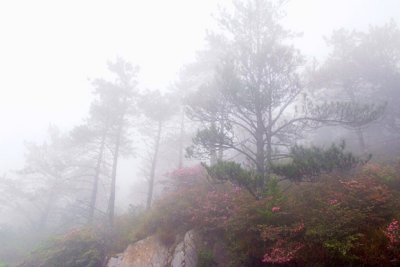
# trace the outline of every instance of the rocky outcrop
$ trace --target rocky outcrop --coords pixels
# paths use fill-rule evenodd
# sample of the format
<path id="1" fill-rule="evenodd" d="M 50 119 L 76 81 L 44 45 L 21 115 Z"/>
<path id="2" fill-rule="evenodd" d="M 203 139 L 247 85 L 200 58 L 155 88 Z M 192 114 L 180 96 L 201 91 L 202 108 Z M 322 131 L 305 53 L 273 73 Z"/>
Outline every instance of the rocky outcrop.
<path id="1" fill-rule="evenodd" d="M 186 267 L 195 267 L 197 263 L 197 255 L 196 244 L 197 234 L 192 230 L 186 233 L 181 241 L 174 244 L 175 245 L 167 246 L 162 243 L 156 235 L 151 236 L 128 246 L 128 247 L 123 253 L 111 258 L 108 262 L 107 267 Z"/>
<path id="2" fill-rule="evenodd" d="M 196 234 L 193 230 L 186 233 L 183 240 L 177 245 L 174 251 L 174 253 L 170 267 L 195 267 L 197 263 L 197 255 L 196 242 L 197 236 Z"/>

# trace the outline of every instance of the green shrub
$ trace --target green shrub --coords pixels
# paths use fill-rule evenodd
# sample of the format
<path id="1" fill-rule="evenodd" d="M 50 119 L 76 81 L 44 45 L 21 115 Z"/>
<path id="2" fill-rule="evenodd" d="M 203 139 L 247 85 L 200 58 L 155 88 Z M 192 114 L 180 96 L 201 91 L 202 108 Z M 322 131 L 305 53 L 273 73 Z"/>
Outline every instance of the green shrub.
<path id="1" fill-rule="evenodd" d="M 176 236 L 194 228 L 200 232 L 210 248 L 219 238 L 228 250 L 229 262 L 224 262 L 225 266 L 263 266 L 269 265 L 296 266 L 389 266 L 394 259 L 393 252 L 388 249 L 388 241 L 384 231 L 393 218 L 397 218 L 400 205 L 398 192 L 394 183 L 398 178 L 398 170 L 391 167 L 375 166 L 368 164 L 356 172 L 319 174 L 313 183 L 286 183 L 284 191 L 273 175 L 260 198 L 254 198 L 249 191 L 243 189 L 243 183 L 239 183 L 245 175 L 239 165 L 226 164 L 212 169 L 211 173 L 221 178 L 203 183 L 189 182 L 172 190 L 157 202 L 151 211 L 145 215 L 137 235 L 143 238 L 156 232 L 165 243 L 173 243 Z M 205 249 L 199 253 L 199 266 L 212 266 L 215 256 Z M 229 176 L 242 175 L 237 179 Z M 182 174 L 179 179 L 185 179 Z"/>
<path id="2" fill-rule="evenodd" d="M 203 249 L 198 252 L 198 261 L 196 267 L 211 267 L 216 265 L 212 251 L 211 251 L 207 249 Z"/>
<path id="3" fill-rule="evenodd" d="M 345 143 L 343 142 L 338 146 L 333 144 L 328 149 L 324 149 L 317 147 L 306 148 L 301 146 L 295 146 L 291 149 L 289 157 L 291 158 L 290 162 L 282 164 L 276 164 L 272 166 L 273 172 L 290 180 L 295 181 L 314 181 L 322 174 L 329 173 L 335 171 L 348 171 L 359 165 L 365 164 L 370 158 L 370 156 L 365 160 L 360 159 L 349 152 L 345 152 Z"/>
<path id="4" fill-rule="evenodd" d="M 61 236 L 48 241 L 40 248 L 33 252 L 32 256 L 23 266 L 61 267 L 99 267 L 103 266 L 105 257 L 106 245 L 104 240 L 99 233 L 91 229 L 75 229 Z"/>
<path id="5" fill-rule="evenodd" d="M 297 213 L 304 222 L 306 230 L 304 240 L 307 245 L 303 250 L 300 257 L 303 264 L 308 265 L 317 262 L 330 265 L 360 265 L 379 262 L 381 266 L 390 264 L 389 254 L 385 246 L 383 231 L 378 228 L 383 228 L 389 218 L 393 216 L 396 210 L 393 196 L 389 188 L 385 185 L 360 173 L 348 178 L 333 176 L 327 176 L 318 183 L 297 186 L 291 190 L 291 202 L 292 212 Z M 372 245 L 368 239 L 372 239 L 376 243 Z"/>

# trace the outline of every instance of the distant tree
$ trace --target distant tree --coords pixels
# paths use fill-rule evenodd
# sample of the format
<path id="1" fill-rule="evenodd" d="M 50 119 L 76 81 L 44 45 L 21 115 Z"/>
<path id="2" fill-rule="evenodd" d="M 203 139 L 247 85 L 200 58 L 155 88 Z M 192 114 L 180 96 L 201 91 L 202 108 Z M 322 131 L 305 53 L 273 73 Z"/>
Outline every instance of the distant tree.
<path id="1" fill-rule="evenodd" d="M 155 179 L 161 140 L 166 124 L 178 110 L 177 111 L 178 106 L 173 101 L 172 95 L 168 94 L 162 94 L 158 91 L 149 91 L 142 95 L 141 100 L 139 105 L 141 110 L 144 115 L 147 122 L 145 128 L 142 132 L 146 134 L 151 140 L 152 145 L 151 146 L 150 166 L 148 174 L 148 191 L 147 196 L 146 207 L 148 210 L 151 206 L 153 195 Z"/>
<path id="2" fill-rule="evenodd" d="M 86 163 L 81 168 L 90 169 L 93 178 L 92 183 L 91 190 L 88 202 L 88 223 L 92 225 L 97 208 L 99 184 L 102 176 L 104 177 L 109 177 L 110 153 L 107 148 L 109 144 L 110 140 L 109 134 L 111 122 L 106 121 L 103 123 L 99 123 L 91 115 L 85 123 L 74 128 L 71 134 L 73 145 L 77 147 L 80 151 L 80 160 Z M 91 112 L 98 112 L 98 111 L 94 104 L 92 107 Z"/>
<path id="3" fill-rule="evenodd" d="M 96 164 L 97 169 L 94 181 L 91 206 L 94 206 L 96 190 L 98 178 L 98 168 L 104 147 L 108 138 L 107 145 L 110 149 L 112 155 L 111 166 L 111 182 L 108 206 L 108 218 L 111 225 L 113 224 L 115 203 L 115 190 L 117 174 L 118 160 L 121 153 L 125 152 L 129 153 L 129 131 L 136 110 L 138 92 L 136 79 L 138 68 L 133 66 L 119 57 L 115 62 L 108 62 L 108 68 L 117 78 L 113 81 L 107 81 L 103 79 L 94 80 L 95 94 L 97 98 L 92 110 L 92 115 L 99 125 L 100 139 L 100 147 L 98 155 L 98 160 Z"/>
<path id="4" fill-rule="evenodd" d="M 225 149 L 224 145 L 227 131 L 231 126 L 228 120 L 227 102 L 223 97 L 220 89 L 224 86 L 224 80 L 216 75 L 211 80 L 211 81 L 200 86 L 198 90 L 190 93 L 186 99 L 187 109 L 188 116 L 194 121 L 201 123 L 202 128 L 198 130 L 193 140 L 193 145 L 187 148 L 187 154 L 192 157 L 202 158 L 203 157 L 210 157 L 210 164 L 213 165 L 219 160 L 223 160 L 223 152 Z"/>
<path id="5" fill-rule="evenodd" d="M 218 84 L 218 99 L 210 101 L 210 108 L 218 108 L 219 104 L 211 102 L 224 103 L 224 110 L 228 112 L 224 116 L 224 129 L 210 130 L 201 136 L 198 145 L 205 147 L 220 139 L 221 147 L 234 150 L 245 156 L 261 178 L 259 188 L 263 188 L 270 172 L 272 161 L 287 156 L 288 149 L 301 135 L 305 129 L 318 127 L 328 124 L 344 124 L 350 127 L 354 127 L 368 123 L 378 117 L 381 111 L 371 106 L 348 103 L 314 103 L 308 98 L 300 77 L 300 67 L 305 63 L 299 52 L 287 43 L 294 35 L 284 29 L 279 23 L 281 16 L 280 5 L 267 0 L 250 0 L 246 1 L 234 1 L 234 13 L 223 12 L 219 19 L 219 34 L 210 35 L 209 41 L 214 42 L 213 47 L 223 48 L 214 53 L 222 63 L 214 66 L 217 74 L 224 81 Z M 192 104 L 192 109 L 200 118 L 205 108 L 198 112 Z"/>
<path id="6" fill-rule="evenodd" d="M 186 152 L 189 157 L 202 158 L 209 158 L 212 166 L 218 161 L 223 160 L 224 150 L 227 149 L 223 146 L 226 132 L 231 126 L 228 120 L 228 107 L 227 102 L 223 95 L 222 88 L 230 86 L 230 84 L 235 82 L 232 78 L 229 59 L 224 54 L 224 50 L 218 37 L 211 35 L 206 39 L 209 41 L 207 49 L 199 54 L 197 61 L 187 66 L 185 71 L 186 76 L 191 78 L 192 85 L 195 89 L 187 92 L 185 96 L 184 103 L 188 117 L 193 121 L 199 123 L 201 127 L 194 136 L 192 146 L 188 147 Z"/>
<path id="7" fill-rule="evenodd" d="M 74 150 L 71 146 L 68 136 L 62 135 L 56 127 L 50 127 L 49 132 L 49 139 L 40 144 L 32 143 L 28 143 L 24 168 L 17 172 L 22 176 L 18 180 L 20 184 L 19 191 L 14 190 L 17 201 L 20 201 L 21 207 L 27 207 L 32 206 L 31 210 L 27 212 L 38 219 L 33 219 L 35 227 L 39 230 L 45 230 L 48 225 L 49 217 L 58 218 L 65 212 L 66 208 L 69 204 L 77 204 L 84 193 L 82 186 L 84 180 L 88 177 L 88 173 L 82 173 L 77 166 L 76 155 Z M 33 215 L 32 210 L 37 210 Z"/>
<path id="8" fill-rule="evenodd" d="M 386 103 L 386 109 L 383 117 L 379 123 L 388 132 L 398 134 L 400 127 L 399 121 L 400 115 L 397 100 L 400 95 L 399 87 L 400 83 L 400 31 L 393 21 L 381 27 L 370 27 L 369 32 L 350 31 L 343 29 L 335 31 L 327 41 L 332 50 L 325 62 L 316 70 L 314 77 L 314 85 L 318 88 L 322 89 L 318 93 L 327 97 L 333 97 L 352 102 L 377 103 L 382 105 Z M 366 130 L 361 127 L 356 127 L 355 129 L 361 150 L 366 153 L 367 147 L 364 135 Z"/>

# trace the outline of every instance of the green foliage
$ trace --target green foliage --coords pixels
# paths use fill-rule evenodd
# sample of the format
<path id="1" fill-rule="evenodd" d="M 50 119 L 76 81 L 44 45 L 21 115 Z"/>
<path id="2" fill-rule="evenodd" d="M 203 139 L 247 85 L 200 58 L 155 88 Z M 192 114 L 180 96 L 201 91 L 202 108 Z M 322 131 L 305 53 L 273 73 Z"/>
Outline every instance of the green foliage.
<path id="1" fill-rule="evenodd" d="M 290 188 L 283 191 L 277 177 L 271 176 L 263 194 L 257 200 L 243 188 L 250 174 L 238 164 L 230 162 L 222 162 L 208 169 L 215 179 L 207 181 L 204 177 L 197 177 L 196 183 L 185 183 L 191 176 L 191 172 L 178 172 L 180 178 L 175 181 L 186 186 L 177 186 L 164 195 L 136 224 L 142 225 L 136 229 L 132 242 L 156 233 L 163 242 L 169 245 L 175 242 L 175 238 L 190 229 L 197 229 L 207 241 L 207 248 L 199 251 L 199 266 L 212 266 L 217 257 L 211 253 L 215 240 L 221 241 L 226 250 L 225 266 L 265 266 L 265 264 L 290 264 L 302 266 L 388 266 L 393 257 L 388 248 L 388 241 L 383 231 L 392 218 L 396 218 L 400 205 L 395 189 L 388 180 L 398 179 L 392 168 L 377 165 L 367 164 L 363 168 L 352 173 L 340 173 L 320 174 L 315 183 L 284 184 Z"/>
<path id="2" fill-rule="evenodd" d="M 172 243 L 178 234 L 182 234 L 193 227 L 189 210 L 198 206 L 199 202 L 195 199 L 203 197 L 206 191 L 204 188 L 206 185 L 198 183 L 196 187 L 179 187 L 165 194 L 162 199 L 155 201 L 151 209 L 142 215 L 142 217 L 138 220 L 137 225 L 132 231 L 130 235 L 131 237 L 131 241 L 137 241 L 153 234 L 157 234 L 161 240 L 166 244 Z"/>
<path id="3" fill-rule="evenodd" d="M 362 170 L 350 177 L 332 175 L 323 177 L 319 182 L 305 185 L 300 185 L 290 191 L 291 210 L 304 221 L 306 231 L 304 238 L 306 245 L 299 260 L 308 265 L 314 262 L 319 262 L 324 265 L 365 265 L 381 266 L 388 264 L 390 260 L 384 239 L 383 231 L 377 231 L 379 227 L 383 228 L 387 220 L 395 215 L 395 202 L 390 189 L 379 181 L 372 179 Z"/>
<path id="4" fill-rule="evenodd" d="M 209 127 L 199 130 L 198 130 L 196 134 L 192 140 L 193 144 L 186 148 L 186 156 L 190 158 L 194 158 L 203 159 L 209 158 L 213 150 L 214 154 L 218 148 L 219 151 L 225 145 L 230 143 L 229 139 L 224 132 L 222 132 L 220 128 L 219 130 L 214 124 Z"/>
<path id="5" fill-rule="evenodd" d="M 261 180 L 260 178 L 254 171 L 245 169 L 238 163 L 230 161 L 220 161 L 216 164 L 211 166 L 203 165 L 206 169 L 208 173 L 214 180 L 224 182 L 228 181 L 245 189 L 249 191 L 254 197 L 258 198 L 257 190 Z"/>
<path id="6" fill-rule="evenodd" d="M 327 149 L 318 148 L 318 147 L 305 148 L 301 146 L 294 146 L 291 150 L 290 156 L 291 162 L 284 164 L 276 164 L 272 166 L 274 173 L 294 181 L 299 181 L 308 180 L 315 181 L 317 177 L 324 173 L 327 173 L 335 171 L 347 171 L 359 165 L 364 164 L 367 160 L 362 160 L 351 153 L 345 151 L 345 143 L 343 142 L 338 146 L 333 144 Z"/>
<path id="7" fill-rule="evenodd" d="M 48 241 L 33 253 L 32 257 L 27 262 L 25 266 L 62 267 L 99 267 L 103 266 L 105 255 L 106 246 L 105 245 L 105 241 L 98 232 L 96 232 L 92 229 L 75 229 L 61 236 Z"/>
<path id="8" fill-rule="evenodd" d="M 136 206 L 130 205 L 128 212 L 119 216 L 115 218 L 114 226 L 112 234 L 112 238 L 108 239 L 108 253 L 117 253 L 123 251 L 132 241 L 132 232 L 136 230 L 144 215 L 144 209 L 140 206 Z"/>
<path id="9" fill-rule="evenodd" d="M 392 165 L 385 164 L 367 163 L 363 169 L 363 174 L 369 177 L 378 181 L 382 182 L 391 188 L 396 189 L 394 190 L 400 191 L 400 162 L 397 163 Z"/>
<path id="10" fill-rule="evenodd" d="M 201 249 L 198 253 L 198 261 L 196 267 L 211 267 L 216 265 L 212 251 L 211 251 L 207 249 Z"/>

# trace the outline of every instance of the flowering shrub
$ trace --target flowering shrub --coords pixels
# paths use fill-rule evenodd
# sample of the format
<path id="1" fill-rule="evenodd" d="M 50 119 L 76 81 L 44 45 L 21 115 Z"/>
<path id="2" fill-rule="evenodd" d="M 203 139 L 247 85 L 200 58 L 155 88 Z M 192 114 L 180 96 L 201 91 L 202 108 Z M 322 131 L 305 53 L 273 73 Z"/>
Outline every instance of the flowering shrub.
<path id="1" fill-rule="evenodd" d="M 177 183 L 184 184 L 188 181 L 193 181 L 200 178 L 204 177 L 205 173 L 204 172 L 204 168 L 199 164 L 200 165 L 195 165 L 190 167 L 186 167 L 174 170 L 174 171 L 166 173 L 165 176 L 169 177 L 180 182 Z"/>
<path id="2" fill-rule="evenodd" d="M 364 166 L 362 170 L 362 174 L 365 176 L 375 180 L 381 183 L 383 183 L 390 187 L 392 189 L 399 191 L 400 189 L 400 162 L 395 165 L 388 165 L 372 163 L 369 163 Z"/>
<path id="3" fill-rule="evenodd" d="M 239 183 L 237 179 L 218 179 L 218 183 L 206 179 L 204 169 L 196 167 L 171 172 L 169 176 L 174 182 L 174 186 L 156 203 L 144 223 L 144 228 L 138 231 L 143 234 L 157 233 L 165 240 L 172 242 L 177 234 L 195 228 L 201 232 L 209 244 L 218 239 L 224 242 L 230 253 L 230 266 L 264 266 L 268 265 L 331 266 L 390 266 L 391 260 L 399 258 L 400 234 L 400 222 L 394 221 L 388 225 L 387 218 L 398 217 L 399 204 L 396 200 L 397 194 L 381 176 L 380 169 L 370 165 L 351 175 L 328 174 L 318 178 L 318 182 L 303 184 L 296 183 L 283 193 L 277 180 L 271 179 L 265 192 L 257 200 L 245 186 L 250 184 Z M 216 174 L 226 174 L 227 168 Z"/>
<path id="4" fill-rule="evenodd" d="M 176 169 L 170 172 L 165 173 L 164 175 L 167 179 L 161 182 L 165 184 L 164 191 L 173 191 L 179 189 L 187 188 L 202 184 L 206 178 L 206 172 L 202 165 L 198 164 L 193 166 Z"/>
<path id="5" fill-rule="evenodd" d="M 394 257 L 398 259 L 400 258 L 400 228 L 399 221 L 395 219 L 394 218 L 390 224 L 389 224 L 384 232 L 385 235 L 388 240 L 388 249 L 392 252 Z"/>
<path id="6" fill-rule="evenodd" d="M 385 247 L 384 236 L 376 230 L 385 224 L 386 220 L 395 211 L 393 199 L 394 195 L 388 186 L 360 171 L 349 177 L 332 175 L 326 175 L 320 182 L 304 185 L 298 185 L 289 192 L 290 202 L 289 209 L 302 219 L 305 225 L 304 241 L 307 245 L 298 253 L 300 262 L 305 265 L 319 262 L 328 265 L 340 265 L 344 266 L 353 265 L 384 265 L 390 261 Z"/>
<path id="7" fill-rule="evenodd" d="M 280 263 L 278 264 L 288 263 L 294 260 L 299 250 L 304 247 L 303 243 L 301 242 L 302 238 L 302 234 L 304 233 L 305 227 L 304 223 L 297 223 L 292 226 L 270 226 L 264 225 L 259 227 L 260 229 L 262 239 L 273 244 L 272 246 L 264 256 L 262 261 L 266 263 Z"/>
<path id="8" fill-rule="evenodd" d="M 263 259 L 262 262 L 267 263 L 277 264 L 281 264 L 288 263 L 294 260 L 297 253 L 304 245 L 302 243 L 296 242 L 292 242 L 290 243 L 283 240 L 279 240 L 275 245 L 269 252 L 265 254 Z"/>
<path id="9" fill-rule="evenodd" d="M 275 213 L 276 212 L 278 212 L 282 209 L 279 207 L 272 207 L 271 211 Z"/>
<path id="10" fill-rule="evenodd" d="M 211 229 L 221 228 L 226 226 L 231 218 L 237 210 L 237 201 L 241 193 L 242 193 L 241 189 L 235 186 L 232 186 L 219 190 L 215 188 L 208 192 L 204 195 L 197 195 L 195 200 L 197 205 L 190 208 L 189 211 L 191 217 L 191 221 L 196 225 L 204 228 Z"/>
<path id="11" fill-rule="evenodd" d="M 394 247 L 400 244 L 400 230 L 399 223 L 398 221 L 394 219 L 388 226 L 385 232 L 385 236 L 388 238 L 390 247 Z"/>

